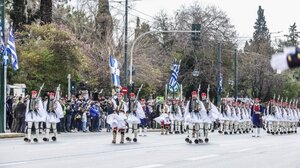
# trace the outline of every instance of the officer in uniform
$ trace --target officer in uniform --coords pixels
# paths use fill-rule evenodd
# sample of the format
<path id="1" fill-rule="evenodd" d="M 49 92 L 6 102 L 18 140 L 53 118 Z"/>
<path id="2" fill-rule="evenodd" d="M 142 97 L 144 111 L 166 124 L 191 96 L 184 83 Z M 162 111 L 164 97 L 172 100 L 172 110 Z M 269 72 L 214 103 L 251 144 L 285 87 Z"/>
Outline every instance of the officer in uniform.
<path id="1" fill-rule="evenodd" d="M 263 110 L 260 104 L 259 103 L 259 99 L 257 98 L 255 98 L 255 101 L 251 109 L 251 114 L 253 126 L 253 133 L 252 137 L 260 137 L 260 129 L 262 126 L 262 110 Z"/>

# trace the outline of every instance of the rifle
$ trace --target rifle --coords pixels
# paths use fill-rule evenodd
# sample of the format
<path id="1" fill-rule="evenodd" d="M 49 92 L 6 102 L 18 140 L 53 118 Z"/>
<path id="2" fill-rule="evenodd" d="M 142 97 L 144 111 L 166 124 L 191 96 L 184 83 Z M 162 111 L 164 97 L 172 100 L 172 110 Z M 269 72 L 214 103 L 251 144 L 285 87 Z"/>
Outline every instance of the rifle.
<path id="1" fill-rule="evenodd" d="M 137 94 L 134 102 L 136 102 L 138 99 L 139 94 L 143 86 L 143 85 L 142 83 L 139 89 L 138 88 L 138 93 Z"/>
<path id="2" fill-rule="evenodd" d="M 200 83 L 197 91 L 197 96 L 199 100 L 199 96 L 201 88 L 201 84 Z"/>
<path id="3" fill-rule="evenodd" d="M 42 90 L 44 86 L 44 83 L 43 83 L 39 90 L 37 97 L 38 98 L 39 97 Z"/>
<path id="4" fill-rule="evenodd" d="M 207 97 L 206 101 L 209 102 L 209 95 L 210 85 L 208 85 L 207 92 Z"/>
<path id="5" fill-rule="evenodd" d="M 60 83 L 56 89 L 55 96 L 54 100 L 57 101 L 55 100 L 59 100 L 60 96 L 59 97 L 60 89 Z"/>

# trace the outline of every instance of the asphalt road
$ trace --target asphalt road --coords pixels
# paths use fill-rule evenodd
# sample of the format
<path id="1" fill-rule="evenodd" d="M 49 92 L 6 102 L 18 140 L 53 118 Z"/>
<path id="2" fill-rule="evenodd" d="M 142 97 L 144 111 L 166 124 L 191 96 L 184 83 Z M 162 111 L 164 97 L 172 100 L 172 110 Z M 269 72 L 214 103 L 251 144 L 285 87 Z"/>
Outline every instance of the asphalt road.
<path id="1" fill-rule="evenodd" d="M 197 168 L 201 167 L 210 168 L 257 168 L 261 167 L 266 168 L 300 168 L 300 134 L 296 134 L 276 136 L 268 135 L 263 132 L 262 136 L 258 138 L 251 137 L 251 134 L 233 135 L 221 135 L 217 133 L 211 133 L 209 144 L 187 144 L 184 140 L 186 135 L 161 135 L 157 132 L 151 132 L 145 137 L 139 137 L 137 143 L 111 144 L 111 133 L 102 132 L 100 133 L 71 133 L 59 134 L 57 142 L 24 143 L 23 138 L 4 139 L 0 139 L 0 168 L 93 168 L 189 168 Z"/>

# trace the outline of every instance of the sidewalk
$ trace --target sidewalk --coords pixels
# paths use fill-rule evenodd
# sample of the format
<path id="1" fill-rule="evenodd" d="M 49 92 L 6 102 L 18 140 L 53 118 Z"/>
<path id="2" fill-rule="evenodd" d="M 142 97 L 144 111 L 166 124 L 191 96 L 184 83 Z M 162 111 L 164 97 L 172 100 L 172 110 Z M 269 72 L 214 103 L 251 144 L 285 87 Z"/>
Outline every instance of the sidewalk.
<path id="1" fill-rule="evenodd" d="M 0 139 L 3 138 L 14 138 L 19 137 L 23 137 L 26 135 L 23 133 L 0 133 Z"/>

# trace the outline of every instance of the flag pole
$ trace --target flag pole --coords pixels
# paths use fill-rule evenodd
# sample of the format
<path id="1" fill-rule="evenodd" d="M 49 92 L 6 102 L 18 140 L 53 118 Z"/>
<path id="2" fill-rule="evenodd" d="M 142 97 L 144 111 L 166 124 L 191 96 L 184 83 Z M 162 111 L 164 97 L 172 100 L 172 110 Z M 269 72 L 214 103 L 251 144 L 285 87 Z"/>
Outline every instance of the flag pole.
<path id="1" fill-rule="evenodd" d="M 4 98 L 6 92 L 6 88 L 4 86 L 4 77 L 5 79 L 4 71 L 5 67 L 4 66 L 4 53 L 1 53 L 2 59 L 1 74 L 3 75 L 1 79 L 0 94 L 0 133 L 5 133 L 6 127 L 6 101 Z M 0 33 L 4 36 L 0 37 L 1 39 L 2 37 L 4 42 L 5 40 L 5 35 L 4 37 L 5 27 L 5 0 L 1 0 L 0 2 L 1 22 L 1 31 Z"/>
<path id="2" fill-rule="evenodd" d="M 4 66 L 3 64 L 4 68 L 4 93 L 3 97 L 4 101 L 3 104 L 4 102 L 3 110 L 4 108 L 3 112 L 4 110 L 4 134 L 6 131 L 6 107 L 7 91 L 6 89 L 7 85 L 7 62 L 8 58 L 6 49 L 5 48 L 4 55 Z"/>

